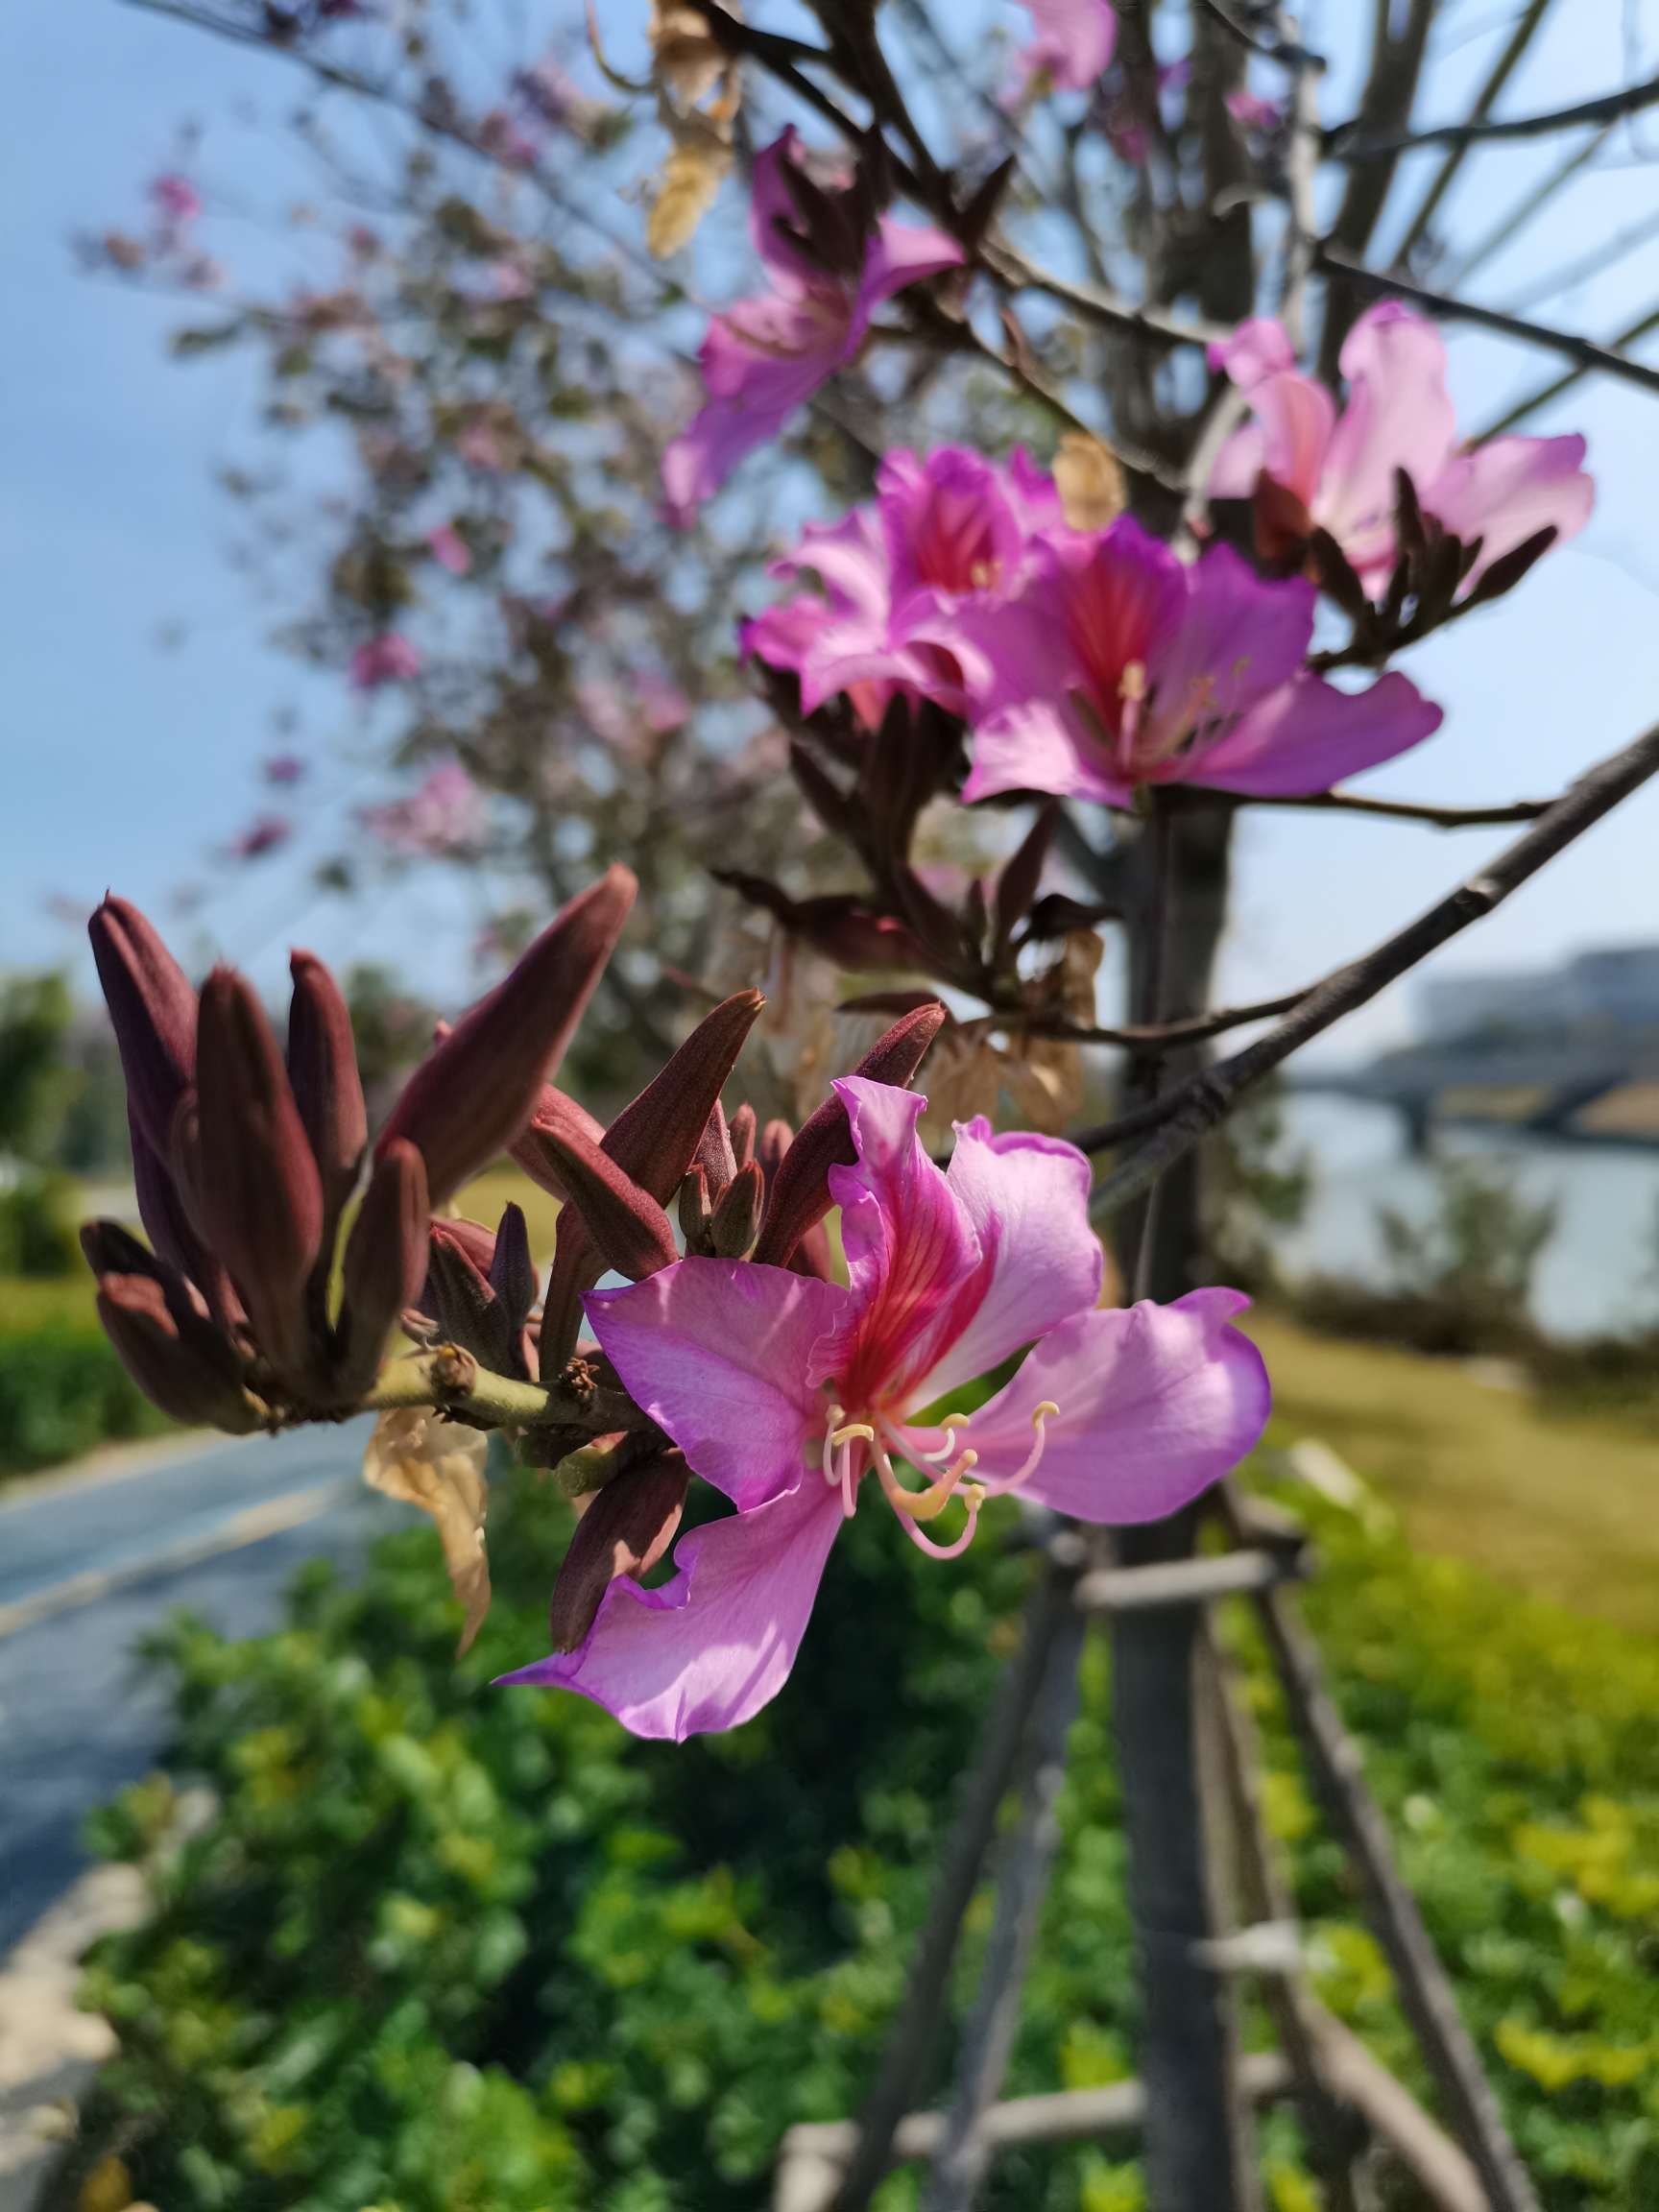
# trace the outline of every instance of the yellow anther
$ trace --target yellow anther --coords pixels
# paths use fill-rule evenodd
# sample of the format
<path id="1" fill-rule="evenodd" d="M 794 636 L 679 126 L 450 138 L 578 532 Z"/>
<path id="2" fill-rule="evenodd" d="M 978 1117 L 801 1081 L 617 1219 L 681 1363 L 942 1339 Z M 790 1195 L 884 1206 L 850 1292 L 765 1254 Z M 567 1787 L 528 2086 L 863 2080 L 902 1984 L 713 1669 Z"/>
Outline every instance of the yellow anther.
<path id="1" fill-rule="evenodd" d="M 1147 693 L 1146 666 L 1142 661 L 1132 661 L 1125 665 L 1119 681 L 1118 697 L 1128 700 L 1140 701 L 1144 699 Z"/>
<path id="2" fill-rule="evenodd" d="M 961 1412 L 951 1412 L 943 1417 L 939 1425 L 942 1431 L 948 1432 L 956 1428 L 965 1428 L 971 1426 L 971 1419 L 968 1414 Z"/>
<path id="3" fill-rule="evenodd" d="M 1031 1419 L 1033 1429 L 1039 1429 L 1046 1417 L 1058 1417 L 1060 1409 L 1056 1404 L 1050 1401 L 1043 1401 L 1034 1409 Z"/>
<path id="4" fill-rule="evenodd" d="M 853 1423 L 831 1431 L 829 1440 L 831 1446 L 838 1448 L 842 1445 L 855 1439 L 875 1441 L 876 1431 L 868 1424 Z"/>
<path id="5" fill-rule="evenodd" d="M 985 1485 L 975 1482 L 967 1482 L 962 1485 L 960 1494 L 963 1502 L 971 1515 L 975 1513 L 982 1504 L 986 1495 Z"/>
<path id="6" fill-rule="evenodd" d="M 966 1449 L 946 1472 L 922 1492 L 907 1492 L 896 1481 L 886 1492 L 895 1509 L 914 1521 L 925 1522 L 936 1518 L 955 1493 L 964 1474 L 977 1462 L 977 1453 Z"/>

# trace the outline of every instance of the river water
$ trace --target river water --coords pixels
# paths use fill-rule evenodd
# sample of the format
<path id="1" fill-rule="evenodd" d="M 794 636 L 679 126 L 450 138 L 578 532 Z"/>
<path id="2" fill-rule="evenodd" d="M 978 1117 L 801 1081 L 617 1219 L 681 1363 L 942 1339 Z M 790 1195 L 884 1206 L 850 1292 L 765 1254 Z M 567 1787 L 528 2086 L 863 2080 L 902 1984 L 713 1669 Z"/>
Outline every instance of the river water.
<path id="1" fill-rule="evenodd" d="M 1437 1134 L 1436 1147 L 1503 1166 L 1527 1201 L 1552 1200 L 1557 1212 L 1555 1230 L 1536 1264 L 1531 1302 L 1535 1318 L 1549 1332 L 1565 1337 L 1659 1327 L 1659 1150 L 1584 1144 L 1463 1127 Z M 1375 1215 L 1384 1204 L 1419 1219 L 1433 1214 L 1436 1191 L 1431 1168 L 1408 1152 L 1403 1118 L 1387 1107 L 1306 1094 L 1286 1100 L 1286 1143 L 1307 1150 L 1314 1172 L 1313 1190 L 1303 1221 L 1275 1246 L 1286 1273 L 1336 1273 L 1385 1286 L 1392 1278 Z"/>

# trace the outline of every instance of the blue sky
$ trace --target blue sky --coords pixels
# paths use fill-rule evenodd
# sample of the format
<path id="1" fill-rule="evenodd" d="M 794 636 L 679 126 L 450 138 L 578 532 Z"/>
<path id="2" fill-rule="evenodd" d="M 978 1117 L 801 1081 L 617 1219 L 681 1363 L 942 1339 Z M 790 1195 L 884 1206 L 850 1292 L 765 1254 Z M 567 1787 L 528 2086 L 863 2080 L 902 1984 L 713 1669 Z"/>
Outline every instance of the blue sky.
<path id="1" fill-rule="evenodd" d="M 5 865 L 0 871 L 0 967 L 79 958 L 77 936 L 51 902 L 93 900 L 109 884 L 156 906 L 186 874 L 213 891 L 190 931 L 275 984 L 288 941 L 308 942 L 329 959 L 390 953 L 443 996 L 465 991 L 475 907 L 469 893 L 435 873 L 356 903 L 316 899 L 299 863 L 230 873 L 211 854 L 262 803 L 254 768 L 285 709 L 332 745 L 324 785 L 343 801 L 357 784 L 363 730 L 333 681 L 301 670 L 271 641 L 274 613 L 228 559 L 236 525 L 214 472 L 252 445 L 257 362 L 236 354 L 179 367 L 164 352 L 180 308 L 84 276 L 70 252 L 73 233 L 137 222 L 143 183 L 172 161 L 181 118 L 203 125 L 209 244 L 228 257 L 274 271 L 291 250 L 255 213 L 306 189 L 282 142 L 298 82 L 275 63 L 113 0 L 60 0 L 0 18 L 0 246 L 9 303 L 0 350 L 0 641 L 4 656 Z M 1410 656 L 1407 672 L 1449 710 L 1442 735 L 1362 784 L 1374 792 L 1467 804 L 1548 793 L 1659 715 L 1659 400 L 1624 385 L 1581 384 L 1528 429 L 1585 431 L 1599 490 L 1597 517 L 1576 545 L 1551 558 L 1506 604 Z M 1256 811 L 1241 829 L 1237 913 L 1222 977 L 1230 997 L 1278 992 L 1364 947 L 1477 865 L 1497 838 Z M 1644 794 L 1442 960 L 1461 968 L 1541 962 L 1587 945 L 1659 937 L 1659 788 Z M 1601 90 L 1659 56 L 1659 5 L 1557 0 L 1551 27 L 1507 98 L 1517 113 Z M 1659 204 L 1659 174 L 1629 151 L 1482 278 L 1482 297 L 1503 302 Z M 1453 340 L 1453 389 L 1471 426 L 1543 377 L 1537 356 L 1463 332 Z M 1539 309 L 1545 318 L 1599 335 L 1659 300 L 1659 246 L 1648 246 L 1618 271 Z M 1467 0 L 1450 11 L 1447 88 L 1486 63 L 1491 40 L 1470 36 L 1501 13 Z M 1533 154 L 1493 160 L 1457 210 L 1477 226 L 1524 189 Z M 1345 1054 L 1400 1032 L 1407 1009 L 1399 990 L 1331 1042 Z"/>

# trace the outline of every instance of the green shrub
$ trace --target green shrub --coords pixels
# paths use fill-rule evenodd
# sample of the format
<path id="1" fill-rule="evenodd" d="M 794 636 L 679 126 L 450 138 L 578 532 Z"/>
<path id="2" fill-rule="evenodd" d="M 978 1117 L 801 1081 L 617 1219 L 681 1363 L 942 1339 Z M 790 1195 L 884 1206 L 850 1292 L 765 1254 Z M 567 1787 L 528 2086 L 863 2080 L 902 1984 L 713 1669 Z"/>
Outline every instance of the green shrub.
<path id="1" fill-rule="evenodd" d="M 963 1561 L 939 1570 L 898 1540 L 885 1516 L 859 1514 L 837 1545 L 800 1663 L 784 1694 L 747 1728 L 683 1746 L 640 1745 L 574 1695 L 489 1686 L 490 1675 L 542 1647 L 544 1596 L 570 1523 L 559 1500 L 519 1475 L 498 1483 L 491 1536 L 499 1599 L 473 1655 L 453 1661 L 458 1618 L 427 1533 L 387 1538 L 359 1589 L 307 1570 L 281 1635 L 236 1645 L 180 1619 L 156 1647 L 177 1677 L 180 1759 L 220 1795 L 216 1823 L 159 1872 L 156 1919 L 99 1947 L 87 1985 L 123 2038 L 88 2110 L 82 2166 L 116 2145 L 141 2196 L 171 2210 L 416 2212 L 758 2212 L 783 2128 L 856 2110 L 922 1911 L 951 1793 L 1033 1571 L 998 1507 Z M 1518 1599 L 1468 1571 L 1419 1558 L 1320 1507 L 1327 1566 L 1308 1602 L 1412 1879 L 1551 2212 L 1648 2212 L 1659 2136 L 1659 1647 Z M 1135 2020 L 1103 1640 L 1091 1640 L 1063 1818 L 1065 1833 L 1010 2078 L 1011 2093 L 1109 2081 L 1133 2070 Z M 1268 1809 L 1289 1850 L 1326 1998 L 1422 2089 L 1421 2072 L 1335 1851 L 1322 1834 L 1243 1608 L 1226 1625 L 1246 1662 L 1268 1752 Z M 995 2212 L 1134 2212 L 1142 2184 L 1125 2146 L 1023 2152 L 1000 2160 L 986 2200 Z M 142 1860 L 170 1815 L 166 1785 L 148 1784 L 99 1819 L 101 1848 Z M 1310 2203 L 1291 2115 L 1272 2115 L 1263 2141 L 1276 2207 Z M 990 1913 L 987 1894 L 973 1911 L 958 1996 L 970 1995 Z M 883 2212 L 914 2203 L 913 2176 L 889 2183 Z"/>
<path id="2" fill-rule="evenodd" d="M 58 1326 L 20 1335 L 0 1336 L 0 1477 L 26 1473 L 77 1455 L 105 1441 L 160 1433 L 173 1426 L 138 1390 L 103 1334 Z"/>

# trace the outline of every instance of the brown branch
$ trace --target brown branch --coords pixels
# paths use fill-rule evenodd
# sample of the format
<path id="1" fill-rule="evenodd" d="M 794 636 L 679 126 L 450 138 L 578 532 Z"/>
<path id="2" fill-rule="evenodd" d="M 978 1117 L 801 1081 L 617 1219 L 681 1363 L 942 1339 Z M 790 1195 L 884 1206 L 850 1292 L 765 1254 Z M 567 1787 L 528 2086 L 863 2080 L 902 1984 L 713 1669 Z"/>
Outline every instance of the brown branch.
<path id="1" fill-rule="evenodd" d="M 1138 1050 L 1172 1048 L 1195 1044 L 1236 1027 L 1277 1017 L 1294 1008 L 1307 994 L 1306 989 L 1259 1003 L 1216 1011 L 1210 1014 L 1166 1023 L 1115 1027 L 1049 1026 L 1040 1022 L 1019 1022 L 1015 1012 L 1005 1016 L 1010 1026 L 1018 1025 L 1029 1034 L 1051 1037 L 1073 1043 L 1127 1046 Z"/>
<path id="2" fill-rule="evenodd" d="M 1067 305 L 1085 320 L 1150 343 L 1206 347 L 1231 336 L 1231 325 L 1178 318 L 1155 306 L 1141 307 L 1097 288 L 1071 282 L 1034 263 L 1000 236 L 988 243 L 981 256 L 986 271 L 1008 288 L 1038 290 Z"/>
<path id="3" fill-rule="evenodd" d="M 1505 432 L 1582 380 L 1591 371 L 1581 366 L 1539 388 L 1478 433 L 1471 443 L 1479 445 Z M 1620 348 L 1631 344 L 1659 325 L 1659 307 L 1647 312 L 1634 324 L 1617 335 L 1612 343 Z"/>
<path id="4" fill-rule="evenodd" d="M 1460 931 L 1491 913 L 1506 897 L 1659 771 L 1658 723 L 1623 750 L 1586 772 L 1533 826 L 1478 875 L 1374 950 L 1324 978 L 1277 1027 L 1227 1060 L 1201 1071 L 1146 1110 L 1166 1118 L 1152 1140 L 1095 1185 L 1090 1206 L 1097 1220 L 1141 1192 L 1228 1116 L 1240 1094 L 1315 1037 L 1368 1000 Z M 1082 1149 L 1096 1148 L 1131 1132 L 1118 1124 L 1085 1133 Z"/>
<path id="5" fill-rule="evenodd" d="M 1477 98 L 1468 119 L 1471 124 L 1483 124 L 1515 68 L 1520 64 L 1551 0 L 1527 0 L 1510 37 Z M 1428 232 L 1430 224 L 1466 157 L 1469 141 L 1454 144 L 1394 252 L 1394 266 L 1407 267 L 1411 252 Z"/>
<path id="6" fill-rule="evenodd" d="M 1526 138 L 1588 125 L 1612 123 L 1659 103 L 1658 76 L 1643 84 L 1569 108 L 1526 117 L 1495 121 L 1481 119 L 1347 144 L 1344 136 L 1356 126 L 1342 125 L 1326 133 L 1325 156 L 1348 164 L 1374 160 L 1435 145 L 1455 146 Z"/>
<path id="7" fill-rule="evenodd" d="M 1427 804 L 1384 801 L 1334 791 L 1302 796 L 1251 797 L 1249 805 L 1318 810 L 1335 810 L 1425 823 L 1440 829 L 1481 827 L 1534 821 L 1544 815 L 1556 801 L 1524 801 L 1484 808 L 1441 807 Z"/>
<path id="8" fill-rule="evenodd" d="M 1361 287 L 1383 292 L 1416 303 L 1434 315 L 1465 322 L 1561 354 L 1574 361 L 1581 373 L 1600 372 L 1652 391 L 1659 391 L 1659 369 L 1636 361 L 1598 342 L 1437 292 L 1403 277 L 1372 270 L 1325 245 L 1318 250 L 1315 267 Z"/>

